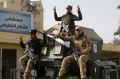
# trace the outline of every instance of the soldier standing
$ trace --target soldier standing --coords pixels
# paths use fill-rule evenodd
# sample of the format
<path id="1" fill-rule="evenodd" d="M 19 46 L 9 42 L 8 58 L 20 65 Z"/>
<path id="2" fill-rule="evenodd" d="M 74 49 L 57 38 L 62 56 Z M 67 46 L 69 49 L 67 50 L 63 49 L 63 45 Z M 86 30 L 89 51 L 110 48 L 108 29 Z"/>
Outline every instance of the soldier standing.
<path id="1" fill-rule="evenodd" d="M 72 6 L 70 5 L 68 5 L 66 9 L 67 9 L 67 13 L 60 17 L 57 16 L 56 7 L 54 7 L 54 17 L 56 21 L 63 21 L 61 23 L 61 27 L 60 32 L 67 32 L 69 36 L 70 35 L 73 35 L 75 32 L 74 33 L 75 29 L 75 25 L 74 21 L 77 21 L 82 20 L 82 16 L 79 6 L 78 7 L 78 17 L 72 13 Z"/>
<path id="2" fill-rule="evenodd" d="M 75 30 L 75 36 L 63 37 L 58 36 L 61 38 L 65 38 L 63 39 L 70 40 L 72 43 L 73 41 L 74 46 L 73 53 L 70 55 L 65 57 L 62 62 L 58 77 L 56 78 L 59 79 L 63 79 L 63 77 L 65 73 L 67 68 L 74 59 L 77 63 L 78 62 L 79 67 L 80 69 L 80 73 L 81 79 L 87 79 L 86 72 L 86 63 L 89 57 L 91 49 L 91 41 L 85 36 L 83 31 L 80 27 L 76 27 Z"/>
<path id="3" fill-rule="evenodd" d="M 24 53 L 26 54 L 24 55 L 21 57 L 20 57 L 19 61 L 23 68 L 24 72 L 24 79 L 29 79 L 29 75 L 32 68 L 33 64 L 37 64 L 36 63 L 39 59 L 41 55 L 40 54 L 41 50 L 41 46 L 46 42 L 42 40 L 37 38 L 36 34 L 37 32 L 37 30 L 33 29 L 35 30 L 31 30 L 30 33 L 30 40 L 24 44 L 23 41 L 23 37 L 20 37 L 20 45 L 21 47 L 26 49 Z"/>

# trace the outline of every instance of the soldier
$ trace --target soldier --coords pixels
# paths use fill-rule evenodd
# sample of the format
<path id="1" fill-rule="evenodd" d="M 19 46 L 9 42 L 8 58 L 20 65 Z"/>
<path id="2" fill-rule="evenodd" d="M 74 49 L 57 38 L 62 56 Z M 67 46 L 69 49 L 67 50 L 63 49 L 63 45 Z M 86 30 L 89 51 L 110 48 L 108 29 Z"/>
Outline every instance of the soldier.
<path id="1" fill-rule="evenodd" d="M 75 36 L 63 37 L 60 36 L 60 38 L 65 38 L 63 39 L 70 40 L 72 42 L 73 42 L 74 45 L 73 52 L 71 55 L 65 57 L 62 62 L 58 77 L 56 78 L 59 79 L 63 79 L 63 77 L 66 71 L 66 69 L 74 59 L 78 64 L 80 69 L 80 73 L 81 79 L 86 79 L 87 78 L 86 73 L 86 63 L 89 57 L 91 49 L 91 41 L 85 36 L 83 31 L 80 27 L 76 27 L 75 29 L 75 33 L 76 35 Z"/>
<path id="2" fill-rule="evenodd" d="M 61 27 L 60 32 L 63 31 L 67 32 L 69 36 L 70 35 L 73 35 L 75 32 L 74 33 L 75 29 L 75 25 L 74 21 L 77 21 L 82 20 L 82 16 L 79 6 L 78 7 L 78 17 L 72 13 L 72 6 L 70 5 L 68 5 L 66 9 L 67 9 L 67 13 L 60 17 L 58 17 L 56 11 L 56 7 L 54 7 L 54 17 L 56 21 L 63 21 L 61 23 Z"/>
<path id="3" fill-rule="evenodd" d="M 29 75 L 32 68 L 33 64 L 37 64 L 36 63 L 40 57 L 41 46 L 46 42 L 42 40 L 37 38 L 36 34 L 37 32 L 37 30 L 33 29 L 35 30 L 31 30 L 30 33 L 30 40 L 24 44 L 23 41 L 23 37 L 20 37 L 20 45 L 21 47 L 26 49 L 24 53 L 26 54 L 24 55 L 21 57 L 20 57 L 19 61 L 23 68 L 24 72 L 24 79 L 29 79 Z"/>

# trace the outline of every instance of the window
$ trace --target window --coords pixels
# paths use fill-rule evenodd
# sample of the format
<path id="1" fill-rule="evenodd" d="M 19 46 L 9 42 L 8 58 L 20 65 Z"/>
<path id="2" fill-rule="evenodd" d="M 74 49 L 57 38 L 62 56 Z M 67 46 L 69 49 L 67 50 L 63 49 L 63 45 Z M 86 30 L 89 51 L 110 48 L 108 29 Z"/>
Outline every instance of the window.
<path id="1" fill-rule="evenodd" d="M 96 53 L 98 52 L 97 47 L 97 42 L 95 40 L 93 43 L 93 52 Z"/>
<path id="2" fill-rule="evenodd" d="M 47 55 L 47 47 L 42 47 L 42 52 L 41 50 L 42 55 Z"/>

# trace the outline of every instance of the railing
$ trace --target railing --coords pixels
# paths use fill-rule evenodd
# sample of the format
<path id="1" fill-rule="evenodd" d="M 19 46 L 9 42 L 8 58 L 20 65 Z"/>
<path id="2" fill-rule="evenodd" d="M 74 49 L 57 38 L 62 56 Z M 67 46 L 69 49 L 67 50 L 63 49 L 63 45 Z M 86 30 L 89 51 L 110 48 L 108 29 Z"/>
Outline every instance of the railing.
<path id="1" fill-rule="evenodd" d="M 119 74 L 118 70 L 114 69 L 107 69 L 103 70 L 103 73 L 104 79 L 119 79 Z"/>
<path id="2" fill-rule="evenodd" d="M 23 71 L 22 69 L 11 68 L 10 71 L 10 79 L 23 79 L 22 77 L 23 73 L 22 75 Z M 17 74 L 18 72 L 18 76 Z"/>

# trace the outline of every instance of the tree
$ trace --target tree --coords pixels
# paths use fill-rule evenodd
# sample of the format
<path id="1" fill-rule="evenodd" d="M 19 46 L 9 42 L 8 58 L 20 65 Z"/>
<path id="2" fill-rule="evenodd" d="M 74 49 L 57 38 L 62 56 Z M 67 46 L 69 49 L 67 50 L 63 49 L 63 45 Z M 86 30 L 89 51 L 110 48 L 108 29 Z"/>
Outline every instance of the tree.
<path id="1" fill-rule="evenodd" d="M 120 39 L 118 38 L 114 38 L 113 43 L 113 44 L 118 45 L 120 45 Z"/>
<path id="2" fill-rule="evenodd" d="M 120 9 L 120 5 L 116 8 Z"/>

